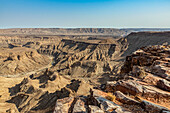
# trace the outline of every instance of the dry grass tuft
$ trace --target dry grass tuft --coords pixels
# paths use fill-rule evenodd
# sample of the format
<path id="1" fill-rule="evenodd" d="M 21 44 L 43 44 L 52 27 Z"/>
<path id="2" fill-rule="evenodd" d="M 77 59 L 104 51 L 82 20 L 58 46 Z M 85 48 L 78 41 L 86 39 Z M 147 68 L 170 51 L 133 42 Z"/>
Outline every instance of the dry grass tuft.
<path id="1" fill-rule="evenodd" d="M 108 93 L 108 94 L 105 98 L 111 101 L 115 101 L 116 100 L 116 96 L 111 93 Z"/>

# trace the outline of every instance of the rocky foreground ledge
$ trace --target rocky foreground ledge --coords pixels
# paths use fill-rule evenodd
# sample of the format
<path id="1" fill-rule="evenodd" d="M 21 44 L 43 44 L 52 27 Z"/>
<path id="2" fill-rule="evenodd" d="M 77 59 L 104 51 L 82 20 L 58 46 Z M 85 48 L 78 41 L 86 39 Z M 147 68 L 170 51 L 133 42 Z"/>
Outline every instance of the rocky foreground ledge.
<path id="1" fill-rule="evenodd" d="M 126 110 L 122 107 L 112 101 L 109 100 L 104 97 L 109 97 L 107 93 L 102 92 L 98 90 L 93 90 L 95 91 L 90 90 L 90 95 L 86 96 L 88 97 L 83 96 L 75 97 L 69 97 L 62 99 L 57 100 L 55 109 L 54 113 L 106 113 L 104 112 L 112 113 L 110 112 L 119 113 L 130 113 L 130 112 Z"/>
<path id="2" fill-rule="evenodd" d="M 170 45 L 157 45 L 155 46 L 144 47 L 138 50 L 131 55 L 126 57 L 126 60 L 119 76 L 115 77 L 115 81 L 108 81 L 106 85 L 102 85 L 102 91 L 96 89 L 90 90 L 90 95 L 86 96 L 68 97 L 61 99 L 57 100 L 55 108 L 54 113 L 170 113 Z"/>

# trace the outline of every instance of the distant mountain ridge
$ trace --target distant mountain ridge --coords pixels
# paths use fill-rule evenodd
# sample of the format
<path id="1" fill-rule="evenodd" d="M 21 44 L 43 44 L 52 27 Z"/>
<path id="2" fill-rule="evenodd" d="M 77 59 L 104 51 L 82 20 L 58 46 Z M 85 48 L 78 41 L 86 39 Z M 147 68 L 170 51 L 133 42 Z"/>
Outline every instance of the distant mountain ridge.
<path id="1" fill-rule="evenodd" d="M 108 28 L 66 28 L 68 29 L 62 28 L 15 28 L 11 29 L 0 29 L 0 35 L 13 34 L 18 34 L 25 35 L 23 34 L 30 35 L 28 34 L 35 35 L 111 35 L 116 36 L 127 35 L 127 31 L 122 30 L 118 29 Z"/>
<path id="2" fill-rule="evenodd" d="M 132 32 L 150 31 L 170 31 L 170 28 L 127 28 L 123 29 L 107 28 L 13 28 L 9 29 L 0 29 L 0 35 L 103 35 L 120 36 L 125 36 L 131 33 Z"/>

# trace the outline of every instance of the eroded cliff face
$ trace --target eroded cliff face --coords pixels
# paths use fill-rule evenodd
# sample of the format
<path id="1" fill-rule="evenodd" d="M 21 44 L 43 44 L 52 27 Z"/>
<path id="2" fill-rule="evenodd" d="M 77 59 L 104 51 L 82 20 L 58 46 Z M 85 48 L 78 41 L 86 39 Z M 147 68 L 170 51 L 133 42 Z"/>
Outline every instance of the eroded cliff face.
<path id="1" fill-rule="evenodd" d="M 102 73 L 111 73 L 116 74 L 120 72 L 119 70 L 121 65 L 122 64 L 120 60 L 122 55 L 122 59 L 125 56 L 130 54 L 139 48 L 143 46 L 147 46 L 151 45 L 167 43 L 167 45 L 170 41 L 169 34 L 169 32 L 161 33 L 153 32 L 145 32 L 141 33 L 133 33 L 124 38 L 117 39 L 87 40 L 73 40 L 67 39 L 60 40 L 62 41 L 57 44 L 49 44 L 41 45 L 37 52 L 53 55 L 55 56 L 55 69 L 60 70 L 60 74 L 78 76 L 86 76 L 99 75 Z M 78 70 L 80 71 L 75 71 Z"/>
<path id="2" fill-rule="evenodd" d="M 133 52 L 142 47 L 148 46 L 151 45 L 160 45 L 164 43 L 170 44 L 170 32 L 138 32 L 136 33 L 132 33 L 125 37 L 128 43 L 128 48 L 123 55 L 126 56 L 132 54 L 132 52 Z"/>
<path id="3" fill-rule="evenodd" d="M 54 62 L 55 60 L 54 67 L 52 67 L 60 72 L 60 74 L 66 75 L 79 76 L 90 76 L 96 74 L 94 75 L 105 73 L 105 72 L 112 73 L 113 68 L 115 60 L 117 60 L 121 54 L 121 46 L 118 42 L 114 41 L 114 43 L 104 43 L 96 42 L 96 43 L 88 41 L 74 40 L 63 39 L 59 44 L 45 45 L 47 44 L 41 45 L 41 46 L 38 50 L 39 53 L 54 55 L 55 57 Z"/>
<path id="4" fill-rule="evenodd" d="M 40 69 L 45 66 L 47 65 L 52 61 L 49 58 L 49 57 L 42 55 L 38 54 L 36 50 L 26 48 L 16 47 L 17 48 L 10 49 L 4 48 L 0 49 L 0 75 L 3 76 L 10 76 L 15 75 L 13 77 L 18 74 L 29 72 Z"/>
<path id="5" fill-rule="evenodd" d="M 2 47 L 8 47 L 12 49 L 14 49 L 17 47 L 24 47 L 34 49 L 36 49 L 39 54 L 47 55 L 50 56 L 54 57 L 51 63 L 53 66 L 50 67 L 54 70 L 52 71 L 58 71 L 60 75 L 68 75 L 75 78 L 78 77 L 89 78 L 93 77 L 97 77 L 96 82 L 100 81 L 104 82 L 106 80 L 102 80 L 101 74 L 102 75 L 107 75 L 107 79 L 111 78 L 108 75 L 110 74 L 112 75 L 118 73 L 123 62 L 119 61 L 121 54 L 125 51 L 127 47 L 127 43 L 125 39 L 118 39 L 103 37 L 105 38 L 99 37 L 101 38 L 95 38 L 95 36 L 83 36 L 86 38 L 81 38 L 82 36 L 71 37 L 67 36 L 46 36 L 48 37 L 41 36 L 22 36 L 18 37 L 10 36 L 9 38 L 6 36 L 2 36 L 0 41 L 6 42 L 4 46 Z"/>

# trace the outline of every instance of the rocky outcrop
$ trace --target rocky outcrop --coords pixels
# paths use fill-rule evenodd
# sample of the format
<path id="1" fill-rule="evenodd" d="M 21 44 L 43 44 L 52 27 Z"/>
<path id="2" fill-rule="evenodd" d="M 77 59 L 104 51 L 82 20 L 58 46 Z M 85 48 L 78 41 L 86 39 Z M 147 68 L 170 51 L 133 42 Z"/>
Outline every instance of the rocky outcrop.
<path id="1" fill-rule="evenodd" d="M 111 113 L 130 113 L 130 112 L 126 110 L 122 107 L 118 105 L 113 102 L 108 100 L 101 96 L 96 96 L 92 94 L 94 93 L 91 89 L 91 94 L 86 97 L 75 97 L 74 99 L 71 97 L 58 100 L 57 100 L 55 108 L 54 113 L 60 113 L 61 110 L 65 110 L 61 113 L 75 113 L 79 112 L 84 113 L 106 113 L 104 112 Z M 63 106 L 66 106 L 64 109 Z M 71 104 L 69 103 L 72 102 Z"/>
<path id="2" fill-rule="evenodd" d="M 158 81 L 157 84 L 158 87 L 165 90 L 170 91 L 170 82 L 166 80 L 162 79 Z"/>
<path id="3" fill-rule="evenodd" d="M 120 91 L 116 91 L 115 94 L 117 100 L 125 104 L 131 104 L 134 105 L 132 104 L 136 105 L 141 104 L 139 102 L 125 95 L 121 92 Z"/>
<path id="4" fill-rule="evenodd" d="M 145 111 L 152 113 L 162 113 L 162 111 L 167 110 L 168 112 L 168 109 L 164 107 L 160 106 L 148 101 L 144 100 L 141 102 L 141 106 L 145 109 Z M 170 112 L 170 111 L 169 110 L 169 112 Z"/>
<path id="5" fill-rule="evenodd" d="M 110 92 L 115 93 L 118 100 L 123 103 L 130 104 L 129 101 L 133 101 L 133 103 L 136 102 L 134 99 L 136 99 L 139 101 L 137 103 L 147 112 L 152 113 L 158 113 L 163 111 L 164 110 L 170 110 L 169 106 L 170 102 L 169 97 L 170 99 L 169 86 L 169 60 L 168 60 L 170 56 L 170 46 L 168 45 L 156 45 L 154 46 L 144 47 L 139 50 L 138 50 L 131 55 L 126 57 L 126 60 L 121 70 L 121 75 L 119 75 L 124 77 L 119 79 L 121 79 L 122 80 L 115 81 L 111 81 L 107 82 L 106 87 L 106 91 Z M 135 98 L 133 99 L 129 99 L 126 95 L 132 95 L 132 98 Z M 122 93 L 118 92 L 121 91 Z"/>

